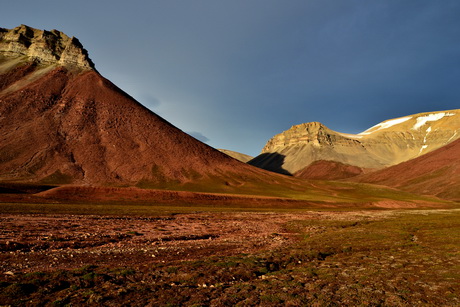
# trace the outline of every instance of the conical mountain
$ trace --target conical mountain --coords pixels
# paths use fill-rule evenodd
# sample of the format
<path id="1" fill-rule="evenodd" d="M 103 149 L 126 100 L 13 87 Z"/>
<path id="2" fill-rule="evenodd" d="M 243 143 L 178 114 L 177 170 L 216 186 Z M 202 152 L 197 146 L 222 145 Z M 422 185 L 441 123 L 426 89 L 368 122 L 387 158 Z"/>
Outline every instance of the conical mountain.
<path id="1" fill-rule="evenodd" d="M 217 178 L 213 183 L 225 186 L 241 184 L 247 181 L 262 182 L 271 182 L 278 179 L 270 174 L 235 160 L 188 135 L 141 105 L 97 72 L 86 51 L 78 41 L 58 31 L 41 31 L 23 25 L 13 29 L 0 29 L 0 181 L 121 185 L 133 185 L 155 187 L 170 187 L 174 185 Z"/>
<path id="2" fill-rule="evenodd" d="M 357 135 L 336 132 L 317 122 L 307 123 L 294 126 L 270 139 L 263 149 L 261 154 L 248 163 L 269 170 L 293 174 L 303 169 L 312 163 L 319 160 L 333 161 L 366 169 L 380 169 L 412 159 L 444 146 L 460 137 L 460 110 L 451 110 L 417 114 L 384 121 Z"/>

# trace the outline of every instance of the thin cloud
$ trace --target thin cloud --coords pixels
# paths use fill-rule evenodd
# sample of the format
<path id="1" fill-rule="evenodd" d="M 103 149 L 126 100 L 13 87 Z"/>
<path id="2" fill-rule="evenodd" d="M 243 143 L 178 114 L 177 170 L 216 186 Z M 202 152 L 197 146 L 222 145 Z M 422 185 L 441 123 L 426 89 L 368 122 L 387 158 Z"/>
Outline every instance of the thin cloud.
<path id="1" fill-rule="evenodd" d="M 186 132 L 190 135 L 200 141 L 204 143 L 206 143 L 210 141 L 211 140 L 202 134 L 203 133 L 197 132 Z"/>
<path id="2" fill-rule="evenodd" d="M 154 108 L 155 108 L 161 105 L 161 101 L 157 98 L 150 94 L 141 94 L 139 98 L 139 101 L 144 105 L 151 109 Z"/>

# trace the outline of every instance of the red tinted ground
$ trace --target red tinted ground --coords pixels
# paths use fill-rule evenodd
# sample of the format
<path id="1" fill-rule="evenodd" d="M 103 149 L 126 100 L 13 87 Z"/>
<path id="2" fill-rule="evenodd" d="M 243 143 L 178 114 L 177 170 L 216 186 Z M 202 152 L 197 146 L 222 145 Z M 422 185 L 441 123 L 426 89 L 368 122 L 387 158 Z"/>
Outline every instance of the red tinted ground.
<path id="1" fill-rule="evenodd" d="M 61 269 L 79 268 L 86 265 L 93 265 L 113 267 L 145 265 L 151 263 L 193 260 L 216 255 L 233 255 L 241 253 L 252 253 L 264 249 L 272 249 L 292 241 L 294 235 L 283 227 L 289 221 L 304 219 L 318 219 L 330 216 L 347 218 L 361 213 L 310 213 L 298 214 L 266 213 L 194 213 L 159 217 L 57 215 L 0 215 L 0 222 L 2 226 L 0 232 L 0 272 L 10 274 Z M 321 230 L 311 228 L 313 232 Z"/>
<path id="2" fill-rule="evenodd" d="M 74 305 L 125 306 L 330 306 L 334 305 L 357 306 L 361 305 L 384 306 L 458 306 L 460 295 L 458 286 L 459 262 L 459 210 L 425 210 L 408 212 L 395 211 L 272 213 L 185 213 L 166 216 L 48 215 L 0 214 L 0 303 L 13 306 L 57 306 Z"/>

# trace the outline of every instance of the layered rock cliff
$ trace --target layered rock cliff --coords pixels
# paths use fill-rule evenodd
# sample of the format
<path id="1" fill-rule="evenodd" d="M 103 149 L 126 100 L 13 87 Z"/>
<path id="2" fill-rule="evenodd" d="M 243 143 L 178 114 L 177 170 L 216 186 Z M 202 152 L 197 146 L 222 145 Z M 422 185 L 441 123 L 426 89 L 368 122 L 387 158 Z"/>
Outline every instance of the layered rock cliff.
<path id="1" fill-rule="evenodd" d="M 88 56 L 87 52 L 76 37 L 69 37 L 63 33 L 57 30 L 46 31 L 32 28 L 25 25 L 22 25 L 13 29 L 8 29 L 0 28 L 0 56 L 7 57 L 26 57 L 38 63 L 55 64 L 62 66 L 72 66 L 87 69 L 94 69 L 94 65 Z"/>
<path id="2" fill-rule="evenodd" d="M 357 135 L 336 132 L 317 122 L 312 122 L 294 126 L 269 140 L 258 157 L 248 163 L 269 170 L 293 174 L 316 161 L 323 160 L 334 161 L 368 169 L 379 169 L 412 159 L 448 144 L 460 137 L 460 110 L 423 113 L 385 121 Z"/>

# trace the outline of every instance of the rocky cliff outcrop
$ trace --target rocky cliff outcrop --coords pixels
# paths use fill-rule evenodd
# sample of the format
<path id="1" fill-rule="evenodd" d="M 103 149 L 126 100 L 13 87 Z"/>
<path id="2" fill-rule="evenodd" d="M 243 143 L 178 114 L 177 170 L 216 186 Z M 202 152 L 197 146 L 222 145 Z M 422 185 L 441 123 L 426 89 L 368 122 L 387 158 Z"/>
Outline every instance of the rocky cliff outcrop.
<path id="1" fill-rule="evenodd" d="M 94 65 L 88 56 L 87 52 L 76 37 L 69 37 L 63 33 L 57 30 L 46 31 L 32 28 L 25 25 L 22 25 L 11 30 L 0 28 L 0 55 L 7 57 L 27 57 L 35 62 L 49 64 L 56 64 L 62 66 L 71 66 L 86 69 L 94 69 Z"/>
<path id="2" fill-rule="evenodd" d="M 288 172 L 292 174 L 319 160 L 334 161 L 367 169 L 379 169 L 406 161 L 417 157 L 446 145 L 460 137 L 460 110 L 423 113 L 385 121 L 357 135 L 336 132 L 317 122 L 312 122 L 294 126 L 270 139 L 263 149 L 261 155 L 253 159 L 250 164 L 270 170 L 280 170 L 284 173 Z"/>
<path id="3" fill-rule="evenodd" d="M 273 152 L 286 147 L 307 144 L 318 147 L 325 145 L 330 145 L 340 143 L 357 142 L 345 137 L 331 130 L 324 125 L 318 122 L 311 122 L 294 126 L 269 140 L 263 149 L 261 153 Z"/>

